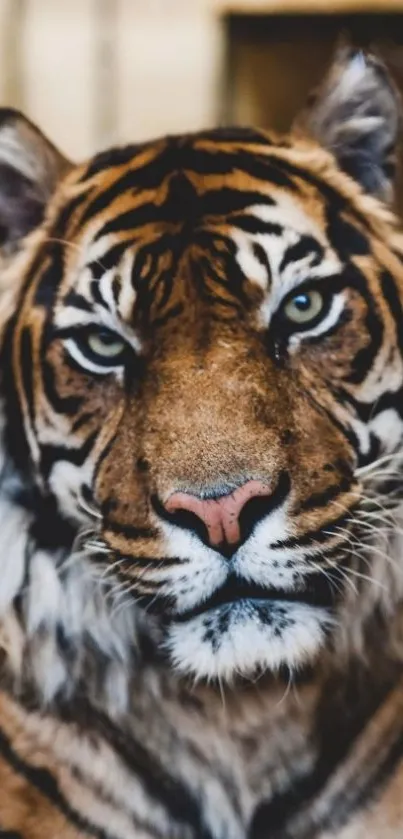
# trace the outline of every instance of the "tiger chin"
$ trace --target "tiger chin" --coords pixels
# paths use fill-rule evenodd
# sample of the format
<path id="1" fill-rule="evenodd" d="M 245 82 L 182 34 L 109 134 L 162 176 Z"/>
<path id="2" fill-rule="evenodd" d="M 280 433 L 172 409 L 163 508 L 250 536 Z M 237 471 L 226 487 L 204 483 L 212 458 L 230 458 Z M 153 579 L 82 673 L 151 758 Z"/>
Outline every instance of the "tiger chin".
<path id="1" fill-rule="evenodd" d="M 245 839 L 315 839 L 401 836 L 403 813 L 398 802 L 363 814 L 366 804 L 382 801 L 381 789 L 402 753 L 402 637 L 403 239 L 392 209 L 394 176 L 401 121 L 400 99 L 384 66 L 376 57 L 346 49 L 339 52 L 325 81 L 286 138 L 261 130 L 224 128 L 109 149 L 78 165 L 67 160 L 26 117 L 11 109 L 0 109 L 0 395 L 1 399 L 0 566 L 0 831 L 27 839 L 96 836 L 108 839 Z M 288 687 L 300 681 L 300 705 Z"/>

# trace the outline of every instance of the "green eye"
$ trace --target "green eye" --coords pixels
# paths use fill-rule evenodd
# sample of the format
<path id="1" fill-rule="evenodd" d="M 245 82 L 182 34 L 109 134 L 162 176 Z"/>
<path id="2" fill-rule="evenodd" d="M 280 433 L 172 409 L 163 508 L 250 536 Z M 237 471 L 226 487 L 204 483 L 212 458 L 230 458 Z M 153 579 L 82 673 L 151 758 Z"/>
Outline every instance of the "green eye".
<path id="1" fill-rule="evenodd" d="M 283 313 L 287 319 L 298 326 L 304 326 L 315 320 L 321 313 L 324 308 L 325 303 L 324 296 L 316 290 L 301 292 L 290 298 L 285 304 L 283 308 Z"/>
<path id="2" fill-rule="evenodd" d="M 64 340 L 64 346 L 71 359 L 82 368 L 95 374 L 104 375 L 120 368 L 125 368 L 132 358 L 136 358 L 136 352 L 131 345 L 122 338 L 115 332 L 107 328 L 100 328 L 89 326 L 76 330 Z"/>
<path id="3" fill-rule="evenodd" d="M 126 346 L 125 342 L 112 332 L 108 330 L 94 330 L 85 336 L 84 341 L 87 345 L 87 347 L 94 356 L 100 357 L 106 361 L 114 361 L 125 352 Z"/>

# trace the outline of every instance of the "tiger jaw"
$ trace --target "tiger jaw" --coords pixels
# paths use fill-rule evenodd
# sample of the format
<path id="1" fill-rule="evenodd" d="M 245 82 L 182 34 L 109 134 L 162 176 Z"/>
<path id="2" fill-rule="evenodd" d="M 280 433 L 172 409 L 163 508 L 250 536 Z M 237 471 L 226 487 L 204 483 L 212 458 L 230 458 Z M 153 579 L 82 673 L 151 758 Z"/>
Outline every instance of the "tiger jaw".
<path id="1" fill-rule="evenodd" d="M 335 610 L 343 593 L 343 574 L 334 555 L 327 557 L 328 549 L 334 550 L 334 540 L 340 541 L 340 536 L 318 531 L 318 542 L 305 549 L 291 538 L 292 530 L 289 496 L 256 524 L 246 540 L 229 555 L 201 541 L 197 534 L 162 519 L 153 521 L 162 537 L 160 544 L 148 542 L 148 556 L 141 557 L 147 543 L 136 542 L 138 554 L 126 557 L 121 566 L 138 608 L 158 623 L 163 633 L 162 645 L 172 665 L 180 672 L 201 679 L 232 679 L 237 673 L 247 677 L 266 670 L 274 671 L 283 666 L 295 669 L 313 663 L 324 644 L 335 619 Z M 105 534 L 111 533 L 105 523 Z"/>
<path id="2" fill-rule="evenodd" d="M 137 578 L 133 576 L 132 594 L 139 608 L 162 628 L 163 636 L 162 645 L 172 665 L 180 672 L 201 679 L 232 679 L 237 673 L 247 677 L 268 670 L 275 671 L 283 665 L 295 669 L 313 662 L 326 640 L 327 634 L 333 623 L 337 596 L 339 592 L 337 567 L 325 574 L 309 569 L 299 560 L 290 561 L 285 550 L 282 562 L 278 557 L 273 561 L 269 550 L 262 547 L 267 540 L 267 526 L 262 525 L 257 529 L 266 533 L 255 533 L 230 561 L 185 533 L 178 533 L 170 548 L 183 557 L 169 567 L 149 569 Z M 157 588 L 152 586 L 153 579 L 158 581 Z"/>
<path id="3" fill-rule="evenodd" d="M 268 670 L 274 672 L 285 666 L 293 670 L 313 662 L 326 640 L 326 633 L 332 623 L 331 613 L 327 610 L 302 603 L 270 600 L 242 600 L 210 610 L 183 623 L 173 622 L 167 626 L 165 646 L 173 666 L 184 675 L 190 675 L 198 679 L 224 679 L 230 681 L 236 676 L 250 677 Z"/>
<path id="4" fill-rule="evenodd" d="M 301 540 L 296 537 L 289 496 L 257 524 L 244 542 L 230 556 L 203 543 L 196 534 L 165 521 L 154 520 L 153 539 L 147 543 L 136 542 L 139 554 L 125 557 L 123 566 L 139 611 L 159 625 L 160 648 L 165 651 L 172 666 L 180 673 L 198 679 L 232 680 L 236 675 L 252 678 L 262 672 L 275 672 L 284 667 L 292 671 L 314 665 L 322 650 L 339 655 L 350 635 L 359 638 L 369 611 L 388 608 L 394 595 L 393 570 L 374 541 L 373 528 L 363 541 L 361 506 L 366 503 L 366 493 L 359 483 L 353 482 L 355 508 L 342 510 L 342 521 L 323 522 L 312 536 Z M 357 481 L 364 479 L 369 466 L 355 472 Z M 375 587 L 368 570 L 380 582 Z M 110 543 L 110 556 L 113 563 L 114 548 Z"/>
<path id="5" fill-rule="evenodd" d="M 190 674 L 198 678 L 232 679 L 236 675 L 250 676 L 268 670 L 275 671 L 284 666 L 293 670 L 313 661 L 325 641 L 327 632 L 333 623 L 334 591 L 320 579 L 298 591 L 270 589 L 230 576 L 227 582 L 210 597 L 195 608 L 176 614 L 165 616 L 166 639 L 165 646 L 175 667 L 184 674 Z"/>

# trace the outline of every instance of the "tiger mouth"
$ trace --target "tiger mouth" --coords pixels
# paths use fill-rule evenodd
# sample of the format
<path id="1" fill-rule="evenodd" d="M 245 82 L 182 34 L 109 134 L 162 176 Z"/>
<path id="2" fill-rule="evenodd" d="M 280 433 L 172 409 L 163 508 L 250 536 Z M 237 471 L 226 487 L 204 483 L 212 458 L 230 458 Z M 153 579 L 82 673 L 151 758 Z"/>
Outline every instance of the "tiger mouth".
<path id="1" fill-rule="evenodd" d="M 171 622 L 183 623 L 224 606 L 231 608 L 242 601 L 251 603 L 264 601 L 269 605 L 270 603 L 285 602 L 309 605 L 314 607 L 330 609 L 334 606 L 337 594 L 330 580 L 319 573 L 312 576 L 309 581 L 301 588 L 293 591 L 280 588 L 267 587 L 256 583 L 251 583 L 234 576 L 230 577 L 223 586 L 216 590 L 212 595 L 197 606 L 178 613 L 168 615 Z"/>

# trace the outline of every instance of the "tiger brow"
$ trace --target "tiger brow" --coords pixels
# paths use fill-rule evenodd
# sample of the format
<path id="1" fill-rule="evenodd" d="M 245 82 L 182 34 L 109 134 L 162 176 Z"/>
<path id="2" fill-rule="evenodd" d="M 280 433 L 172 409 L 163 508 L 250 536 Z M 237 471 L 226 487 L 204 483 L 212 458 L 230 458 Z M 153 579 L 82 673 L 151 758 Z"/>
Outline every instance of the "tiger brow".
<path id="1" fill-rule="evenodd" d="M 252 249 L 255 257 L 262 266 L 266 269 L 267 275 L 267 285 L 269 289 L 272 284 L 273 279 L 272 272 L 269 259 L 267 254 L 265 250 L 261 244 L 257 242 L 253 242 Z"/>

